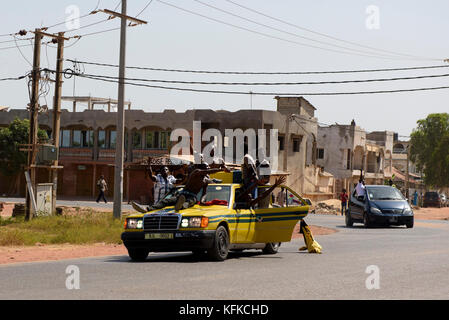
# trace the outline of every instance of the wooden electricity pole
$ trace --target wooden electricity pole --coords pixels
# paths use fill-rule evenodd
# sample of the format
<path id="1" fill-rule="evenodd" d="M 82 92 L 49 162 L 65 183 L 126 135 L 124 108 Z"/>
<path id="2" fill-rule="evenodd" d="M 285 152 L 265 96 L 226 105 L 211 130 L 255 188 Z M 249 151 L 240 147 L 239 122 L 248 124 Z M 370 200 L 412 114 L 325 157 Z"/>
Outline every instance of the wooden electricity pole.
<path id="1" fill-rule="evenodd" d="M 39 90 L 40 68 L 40 53 L 42 36 L 39 29 L 34 30 L 35 31 L 33 64 L 32 79 L 32 93 L 29 107 L 30 109 L 30 128 L 28 144 L 31 149 L 28 153 L 27 168 L 31 178 L 31 188 L 35 191 L 36 177 L 36 168 L 32 166 L 35 162 L 36 155 L 38 126 Z M 30 193 L 27 187 L 26 198 L 26 203 L 25 220 L 28 221 L 32 219 L 34 213 L 31 209 L 31 203 L 32 201 Z"/>
<path id="2" fill-rule="evenodd" d="M 146 24 L 147 22 L 142 20 L 127 16 L 127 0 L 122 0 L 122 4 L 121 13 L 117 13 L 109 10 L 100 10 L 114 18 L 117 17 L 121 18 L 120 56 L 119 73 L 118 102 L 116 136 L 116 152 L 115 159 L 114 182 L 114 196 L 113 215 L 115 219 L 121 219 L 123 196 L 123 176 L 124 154 L 124 130 L 125 114 L 124 109 L 125 87 L 126 52 L 126 31 L 128 19 L 135 25 L 140 24 Z"/>
<path id="3" fill-rule="evenodd" d="M 56 212 L 57 187 L 58 181 L 58 168 L 57 170 L 59 155 L 60 133 L 60 124 L 61 104 L 62 82 L 63 84 L 62 78 L 64 54 L 64 32 L 59 32 L 57 40 L 58 41 L 56 70 L 55 85 L 54 107 L 53 114 L 53 128 L 52 132 L 54 145 L 57 151 L 57 160 L 55 160 L 53 164 L 55 168 L 51 169 L 52 175 L 52 181 L 53 185 L 52 192 L 52 213 Z"/>

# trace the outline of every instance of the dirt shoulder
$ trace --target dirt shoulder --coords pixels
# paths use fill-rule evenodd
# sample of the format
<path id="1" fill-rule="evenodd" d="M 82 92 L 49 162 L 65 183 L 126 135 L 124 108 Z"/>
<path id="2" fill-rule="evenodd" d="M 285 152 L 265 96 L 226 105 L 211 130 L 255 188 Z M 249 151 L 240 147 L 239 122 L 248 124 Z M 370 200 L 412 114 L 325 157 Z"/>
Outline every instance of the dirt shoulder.
<path id="1" fill-rule="evenodd" d="M 449 220 L 449 207 L 444 207 L 446 208 L 420 208 L 418 209 L 414 208 L 414 213 L 415 219 L 434 220 Z"/>
<path id="2" fill-rule="evenodd" d="M 127 250 L 123 245 L 115 244 L 110 244 L 98 243 L 100 244 L 86 245 L 72 245 L 68 244 L 60 245 L 40 245 L 32 246 L 10 247 L 0 247 L 0 264 L 6 264 L 43 261 L 51 261 L 99 256 L 120 255 L 127 255 Z"/>

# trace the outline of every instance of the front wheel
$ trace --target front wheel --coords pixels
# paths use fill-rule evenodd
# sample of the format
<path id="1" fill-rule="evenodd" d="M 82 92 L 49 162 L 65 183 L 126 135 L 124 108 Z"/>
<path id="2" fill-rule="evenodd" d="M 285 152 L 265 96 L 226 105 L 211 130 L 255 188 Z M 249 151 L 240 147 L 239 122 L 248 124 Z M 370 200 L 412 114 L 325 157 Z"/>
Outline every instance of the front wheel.
<path id="1" fill-rule="evenodd" d="M 129 257 L 134 261 L 142 262 L 145 261 L 148 256 L 150 250 L 138 248 L 129 248 L 128 251 Z"/>
<path id="2" fill-rule="evenodd" d="M 228 233 L 225 227 L 223 226 L 219 226 L 216 231 L 213 247 L 212 248 L 207 250 L 208 257 L 215 261 L 223 261 L 227 258 L 229 251 L 229 238 Z"/>
<path id="3" fill-rule="evenodd" d="M 363 223 L 365 228 L 367 228 L 371 227 L 372 224 L 367 213 L 364 213 L 363 218 Z"/>
<path id="4" fill-rule="evenodd" d="M 279 248 L 281 245 L 280 241 L 279 243 L 267 243 L 264 249 L 263 248 L 263 253 L 266 254 L 276 254 L 278 252 Z"/>
<path id="5" fill-rule="evenodd" d="M 409 228 L 413 228 L 414 224 L 414 219 L 411 219 L 410 221 L 406 223 L 406 227 Z"/>

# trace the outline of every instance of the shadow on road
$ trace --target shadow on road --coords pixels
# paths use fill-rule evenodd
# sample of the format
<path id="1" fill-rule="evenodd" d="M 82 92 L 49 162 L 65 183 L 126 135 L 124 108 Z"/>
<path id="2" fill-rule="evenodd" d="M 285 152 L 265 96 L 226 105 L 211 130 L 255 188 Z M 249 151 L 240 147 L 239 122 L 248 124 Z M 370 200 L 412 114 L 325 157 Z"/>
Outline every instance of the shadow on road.
<path id="1" fill-rule="evenodd" d="M 214 262 L 209 259 L 206 254 L 194 254 L 187 252 L 182 252 L 178 253 L 158 253 L 155 255 L 150 254 L 146 261 L 142 262 L 137 262 L 133 261 L 127 256 L 116 256 L 112 258 L 105 261 L 105 262 L 126 263 L 159 263 L 163 262 L 184 263 Z M 281 259 L 281 257 L 274 255 L 267 255 L 260 252 L 250 251 L 246 252 L 230 252 L 228 256 L 227 260 L 239 259 L 243 258 L 270 259 Z"/>
<path id="2" fill-rule="evenodd" d="M 379 225 L 371 226 L 367 228 L 362 225 L 355 225 L 351 227 L 349 227 L 345 225 L 339 225 L 334 227 L 344 229 L 408 229 L 404 226 L 386 225 Z"/>

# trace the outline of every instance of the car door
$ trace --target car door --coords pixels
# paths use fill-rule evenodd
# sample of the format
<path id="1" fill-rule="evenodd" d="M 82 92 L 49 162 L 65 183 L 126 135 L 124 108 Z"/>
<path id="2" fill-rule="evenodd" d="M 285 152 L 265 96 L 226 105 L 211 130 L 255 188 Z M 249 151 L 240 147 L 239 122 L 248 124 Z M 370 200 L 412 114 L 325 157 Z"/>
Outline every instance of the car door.
<path id="1" fill-rule="evenodd" d="M 289 188 L 284 186 L 281 186 L 273 191 L 274 195 L 282 196 L 283 201 L 274 203 L 274 206 L 270 195 L 270 204 L 268 208 L 257 208 L 254 210 L 255 218 L 255 229 L 254 242 L 259 243 L 265 243 L 288 242 L 290 241 L 294 229 L 299 220 L 303 219 L 308 213 L 309 207 L 305 201 L 296 193 Z M 285 195 L 281 194 L 285 191 Z M 281 192 L 279 195 L 279 188 Z"/>
<path id="2" fill-rule="evenodd" d="M 230 227 L 232 233 L 233 243 L 254 243 L 255 223 L 255 217 L 254 210 L 247 207 L 247 203 L 237 201 L 239 194 L 242 190 L 242 188 L 236 188 L 235 190 L 234 199 L 236 199 L 232 210 L 233 216 L 228 219 L 228 223 L 233 227 Z"/>
<path id="3" fill-rule="evenodd" d="M 364 206 L 365 206 L 364 202 L 360 201 L 357 196 L 356 190 L 355 189 L 351 195 L 351 200 L 349 206 L 350 206 L 350 210 L 351 218 L 360 220 L 363 219 Z"/>

